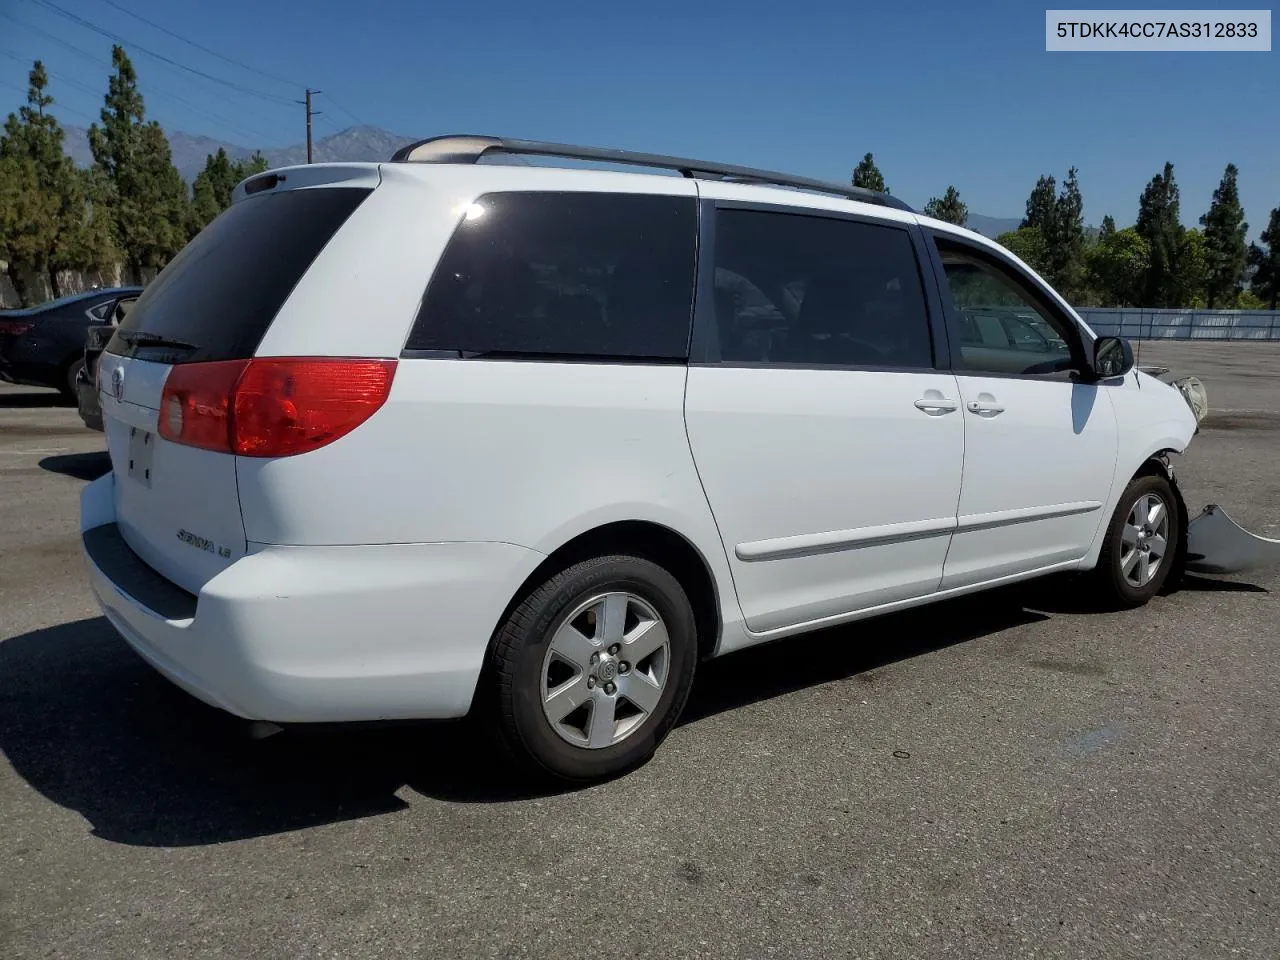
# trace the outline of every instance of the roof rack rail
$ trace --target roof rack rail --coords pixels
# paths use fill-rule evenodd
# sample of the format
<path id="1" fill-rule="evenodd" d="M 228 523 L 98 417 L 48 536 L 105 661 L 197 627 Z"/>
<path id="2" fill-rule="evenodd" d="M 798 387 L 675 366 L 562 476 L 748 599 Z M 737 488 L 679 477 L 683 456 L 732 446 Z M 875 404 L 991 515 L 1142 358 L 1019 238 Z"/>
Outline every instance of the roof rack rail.
<path id="1" fill-rule="evenodd" d="M 761 169 L 661 155 L 547 142 L 474 135 L 450 135 L 425 139 L 404 146 L 391 157 L 392 162 L 474 164 L 487 154 L 545 156 L 674 170 L 689 178 L 717 179 L 759 184 L 791 187 L 914 212 L 904 201 L 884 193 Z"/>

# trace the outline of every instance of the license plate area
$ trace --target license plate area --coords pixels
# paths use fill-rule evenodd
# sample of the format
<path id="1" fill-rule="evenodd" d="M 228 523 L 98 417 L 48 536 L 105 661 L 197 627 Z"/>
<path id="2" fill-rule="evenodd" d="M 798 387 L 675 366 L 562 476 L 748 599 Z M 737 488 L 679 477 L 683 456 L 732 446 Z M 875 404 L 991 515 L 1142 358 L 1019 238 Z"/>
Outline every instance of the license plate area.
<path id="1" fill-rule="evenodd" d="M 128 477 L 150 489 L 153 475 L 153 456 L 155 445 L 155 437 L 153 433 L 137 427 L 130 427 L 128 459 Z"/>

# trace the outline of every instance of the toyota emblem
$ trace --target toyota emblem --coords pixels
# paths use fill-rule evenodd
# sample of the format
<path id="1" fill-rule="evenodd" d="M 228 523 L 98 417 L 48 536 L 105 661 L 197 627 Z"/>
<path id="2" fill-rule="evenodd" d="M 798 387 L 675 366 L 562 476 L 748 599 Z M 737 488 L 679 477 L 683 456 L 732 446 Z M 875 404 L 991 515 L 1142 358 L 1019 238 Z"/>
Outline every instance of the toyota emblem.
<path id="1" fill-rule="evenodd" d="M 112 395 L 117 401 L 122 400 L 123 396 L 124 382 L 124 372 L 122 367 L 117 366 L 112 370 L 111 379 Z"/>

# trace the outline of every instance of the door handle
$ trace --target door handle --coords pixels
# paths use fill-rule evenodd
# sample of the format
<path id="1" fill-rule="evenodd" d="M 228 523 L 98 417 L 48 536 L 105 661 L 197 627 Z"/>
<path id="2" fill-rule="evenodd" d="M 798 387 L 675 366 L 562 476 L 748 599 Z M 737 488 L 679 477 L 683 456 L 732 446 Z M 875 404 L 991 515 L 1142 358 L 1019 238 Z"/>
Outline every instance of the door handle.
<path id="1" fill-rule="evenodd" d="M 932 416 L 937 416 L 952 412 L 958 409 L 959 403 L 952 399 L 944 397 L 939 394 L 938 396 L 926 396 L 914 402 L 916 408 Z"/>
<path id="2" fill-rule="evenodd" d="M 1005 408 L 991 399 L 986 400 L 973 400 L 968 402 L 967 407 L 969 411 L 980 416 L 989 417 L 993 417 L 998 415 L 1003 412 Z"/>

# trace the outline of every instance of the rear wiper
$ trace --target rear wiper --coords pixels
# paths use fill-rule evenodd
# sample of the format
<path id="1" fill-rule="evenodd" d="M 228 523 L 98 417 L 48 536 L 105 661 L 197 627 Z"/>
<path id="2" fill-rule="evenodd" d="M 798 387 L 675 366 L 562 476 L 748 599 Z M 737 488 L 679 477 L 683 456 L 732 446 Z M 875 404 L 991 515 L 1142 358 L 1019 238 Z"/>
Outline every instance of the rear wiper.
<path id="1" fill-rule="evenodd" d="M 139 331 L 131 332 L 118 331 L 117 335 L 126 343 L 132 347 L 138 347 L 157 346 L 191 350 L 199 349 L 198 345 L 163 335 Z"/>

